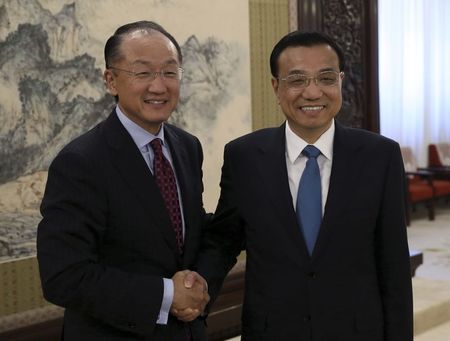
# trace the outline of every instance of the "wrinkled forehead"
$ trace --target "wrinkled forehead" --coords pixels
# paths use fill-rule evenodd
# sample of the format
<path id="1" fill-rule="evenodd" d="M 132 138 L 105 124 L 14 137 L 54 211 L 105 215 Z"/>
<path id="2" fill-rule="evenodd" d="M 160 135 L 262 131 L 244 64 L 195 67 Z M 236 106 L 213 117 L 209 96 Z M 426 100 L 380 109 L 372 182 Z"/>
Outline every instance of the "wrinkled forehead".
<path id="1" fill-rule="evenodd" d="M 294 70 L 304 72 L 306 73 L 330 70 L 339 71 L 339 62 L 337 54 L 329 45 L 321 44 L 322 45 L 304 46 L 290 46 L 283 50 L 278 59 L 278 68 L 280 72 L 290 72 Z"/>

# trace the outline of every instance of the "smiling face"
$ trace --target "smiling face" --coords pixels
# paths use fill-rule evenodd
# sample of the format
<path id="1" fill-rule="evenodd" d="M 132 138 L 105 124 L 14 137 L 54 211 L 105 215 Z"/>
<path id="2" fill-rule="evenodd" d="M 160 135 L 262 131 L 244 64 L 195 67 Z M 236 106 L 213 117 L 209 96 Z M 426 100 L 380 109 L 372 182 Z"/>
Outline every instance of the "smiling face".
<path id="1" fill-rule="evenodd" d="M 342 95 L 341 91 L 343 74 L 340 74 L 338 83 L 331 86 L 317 86 L 314 80 L 311 80 L 308 86 L 301 89 L 293 89 L 288 87 L 285 81 L 281 79 L 293 74 L 302 74 L 312 77 L 323 71 L 333 71 L 340 72 L 339 67 L 339 61 L 336 53 L 329 45 L 317 45 L 308 47 L 304 46 L 292 46 L 287 48 L 280 54 L 277 62 L 279 79 L 273 78 L 272 83 L 274 91 L 282 110 L 286 117 L 289 125 L 293 132 L 309 143 L 314 143 L 330 126 L 334 117 L 337 115 L 342 105 Z"/>
<path id="2" fill-rule="evenodd" d="M 180 91 L 180 79 L 164 78 L 159 75 L 153 80 L 138 78 L 133 73 L 166 71 L 175 70 L 180 66 L 176 47 L 167 37 L 156 31 L 150 33 L 143 31 L 136 31 L 124 36 L 120 46 L 121 58 L 111 66 L 112 68 L 105 71 L 104 76 L 107 86 L 111 94 L 118 97 L 118 104 L 123 113 L 134 122 L 149 132 L 155 134 L 159 131 L 161 124 L 167 120 L 175 109 L 178 103 Z M 122 71 L 127 70 L 132 72 Z"/>

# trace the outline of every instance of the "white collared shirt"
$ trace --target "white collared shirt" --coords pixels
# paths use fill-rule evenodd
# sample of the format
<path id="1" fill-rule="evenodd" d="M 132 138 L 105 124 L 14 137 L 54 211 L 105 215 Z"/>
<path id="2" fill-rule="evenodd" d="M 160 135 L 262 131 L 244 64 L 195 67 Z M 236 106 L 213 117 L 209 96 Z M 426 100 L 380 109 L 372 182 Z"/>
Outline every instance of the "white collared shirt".
<path id="1" fill-rule="evenodd" d="M 286 140 L 286 163 L 288 175 L 289 185 L 292 197 L 294 210 L 296 209 L 296 205 L 299 182 L 306 165 L 306 162 L 308 158 L 300 152 L 309 144 L 292 131 L 287 121 L 285 130 Z M 323 133 L 320 137 L 313 145 L 320 150 L 321 153 L 317 159 L 319 167 L 321 179 L 322 199 L 322 215 L 323 215 L 328 194 L 332 164 L 334 135 L 335 131 L 334 119 L 329 129 Z"/>

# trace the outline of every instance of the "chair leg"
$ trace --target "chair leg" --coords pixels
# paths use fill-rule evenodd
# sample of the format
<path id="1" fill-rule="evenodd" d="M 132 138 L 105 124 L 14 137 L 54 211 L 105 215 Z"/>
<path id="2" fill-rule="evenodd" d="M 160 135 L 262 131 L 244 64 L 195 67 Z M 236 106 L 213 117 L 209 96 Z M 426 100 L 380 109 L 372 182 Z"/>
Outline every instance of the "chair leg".
<path id="1" fill-rule="evenodd" d="M 433 221 L 435 218 L 435 209 L 434 200 L 430 200 L 426 203 L 428 210 L 428 217 L 430 221 Z"/>

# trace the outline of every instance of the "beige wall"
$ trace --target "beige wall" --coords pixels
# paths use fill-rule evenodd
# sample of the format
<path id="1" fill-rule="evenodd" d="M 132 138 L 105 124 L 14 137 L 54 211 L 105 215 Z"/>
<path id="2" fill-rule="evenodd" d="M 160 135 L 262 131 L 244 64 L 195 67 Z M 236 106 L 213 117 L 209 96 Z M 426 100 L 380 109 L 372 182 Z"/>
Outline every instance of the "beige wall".
<path id="1" fill-rule="evenodd" d="M 269 64 L 269 57 L 274 44 L 284 35 L 289 32 L 290 28 L 289 21 L 289 0 L 250 0 L 250 53 L 251 63 L 252 111 L 252 126 L 254 130 L 266 127 L 279 125 L 283 121 L 283 117 L 276 102 L 271 85 L 271 78 Z"/>

